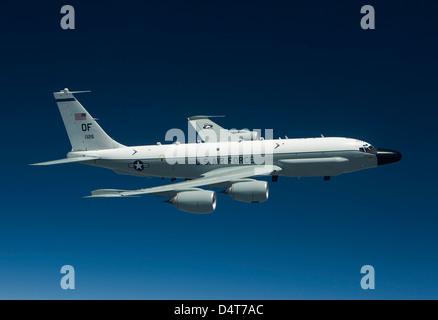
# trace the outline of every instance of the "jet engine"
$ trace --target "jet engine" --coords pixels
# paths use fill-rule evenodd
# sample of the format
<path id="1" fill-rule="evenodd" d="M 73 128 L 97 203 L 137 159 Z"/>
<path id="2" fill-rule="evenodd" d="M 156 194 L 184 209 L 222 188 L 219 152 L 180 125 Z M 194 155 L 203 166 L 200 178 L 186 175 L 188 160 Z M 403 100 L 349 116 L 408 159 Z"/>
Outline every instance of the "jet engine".
<path id="1" fill-rule="evenodd" d="M 216 207 L 216 195 L 214 191 L 204 190 L 197 190 L 195 191 L 184 191 L 180 192 L 173 198 L 167 201 L 180 210 L 188 212 L 193 213 L 199 214 L 210 213 L 214 211 Z"/>
<path id="2" fill-rule="evenodd" d="M 258 135 L 257 131 L 251 131 L 244 129 L 240 130 L 232 129 L 227 131 L 231 134 L 243 140 L 248 141 L 253 140 L 257 140 Z"/>
<path id="3" fill-rule="evenodd" d="M 227 190 L 223 191 L 230 196 L 235 200 L 251 203 L 262 202 L 267 200 L 269 195 L 269 187 L 267 181 L 244 181 L 242 182 L 237 182 L 233 184 Z"/>

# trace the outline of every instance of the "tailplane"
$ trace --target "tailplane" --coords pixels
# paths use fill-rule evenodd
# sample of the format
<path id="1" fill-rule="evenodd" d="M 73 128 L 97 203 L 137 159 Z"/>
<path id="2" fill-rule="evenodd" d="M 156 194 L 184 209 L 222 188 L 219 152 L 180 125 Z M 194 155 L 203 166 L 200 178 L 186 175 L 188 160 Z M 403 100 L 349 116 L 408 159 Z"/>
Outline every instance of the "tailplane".
<path id="1" fill-rule="evenodd" d="M 97 150 L 118 148 L 125 147 L 125 146 L 117 142 L 107 135 L 103 129 L 99 125 L 96 121 L 79 102 L 74 96 L 73 93 L 80 93 L 78 92 L 70 92 L 66 87 L 66 89 L 53 93 L 61 114 L 65 126 L 72 146 L 72 151 L 76 151 Z"/>

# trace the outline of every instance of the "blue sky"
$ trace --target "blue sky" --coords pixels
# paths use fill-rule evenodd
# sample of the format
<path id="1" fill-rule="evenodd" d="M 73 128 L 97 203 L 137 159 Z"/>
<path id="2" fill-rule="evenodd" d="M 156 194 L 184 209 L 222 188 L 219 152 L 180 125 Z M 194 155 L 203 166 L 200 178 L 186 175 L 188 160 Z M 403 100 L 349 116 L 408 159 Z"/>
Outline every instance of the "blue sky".
<path id="1" fill-rule="evenodd" d="M 76 30 L 63 30 L 59 27 L 61 2 L 6 4 L 0 14 L 1 51 L 0 102 L 2 109 L 2 182 L 0 202 L 0 299 L 408 299 L 438 299 L 437 265 L 436 136 L 437 31 L 434 5 L 424 1 L 395 5 L 356 1 L 330 3 L 314 1 L 298 2 L 199 2 L 71 1 L 76 11 Z M 272 128 L 276 137 L 343 136 L 362 139 L 378 147 L 400 150 L 404 159 L 397 164 L 334 177 L 328 183 L 319 178 L 281 178 L 270 186 L 270 200 L 259 204 L 241 203 L 219 194 L 217 210 L 211 215 L 196 215 L 180 212 L 156 197 L 121 199 L 83 199 L 92 190 L 100 188 L 137 189 L 171 182 L 118 175 L 108 170 L 76 164 L 33 168 L 27 164 L 63 158 L 71 147 L 51 92 L 65 88 L 93 91 L 77 97 L 113 138 L 126 145 L 152 144 L 162 140 L 168 128 L 186 128 L 186 117 L 197 114 L 226 114 L 220 123 L 227 128 Z M 360 29 L 360 7 L 372 3 L 376 11 L 376 30 Z M 76 272 L 76 290 L 61 290 L 61 265 L 73 265 Z M 376 290 L 361 290 L 361 266 L 371 264 L 376 271 Z"/>

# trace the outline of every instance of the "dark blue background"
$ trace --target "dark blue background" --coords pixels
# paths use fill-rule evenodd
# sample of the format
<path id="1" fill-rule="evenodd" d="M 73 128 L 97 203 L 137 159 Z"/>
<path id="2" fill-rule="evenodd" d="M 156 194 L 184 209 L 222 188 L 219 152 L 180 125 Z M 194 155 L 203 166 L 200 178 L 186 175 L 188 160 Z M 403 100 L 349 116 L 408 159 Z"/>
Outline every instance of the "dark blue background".
<path id="1" fill-rule="evenodd" d="M 436 184 L 437 31 L 436 8 L 428 1 L 382 3 L 374 1 L 243 2 L 239 1 L 78 1 L 41 3 L 3 4 L 0 14 L 1 58 L 0 88 L 1 126 L 0 298 L 63 298 L 222 299 L 379 299 L 438 298 L 437 215 Z M 124 199 L 83 199 L 92 190 L 100 188 L 136 189 L 170 182 L 118 175 L 108 170 L 76 164 L 32 168 L 27 164 L 63 158 L 71 147 L 51 92 L 65 88 L 93 91 L 77 97 L 113 138 L 126 145 L 152 144 L 163 140 L 168 128 L 187 128 L 186 117 L 197 114 L 226 114 L 220 123 L 227 128 L 272 128 L 276 137 L 344 136 L 365 140 L 378 147 L 400 150 L 404 159 L 397 164 L 334 177 L 329 183 L 319 178 L 282 178 L 272 186 L 268 202 L 248 205 L 219 194 L 217 210 L 211 215 L 195 215 L 181 212 L 152 196 Z M 59 286 L 61 265 L 72 264 L 76 271 L 76 289 L 64 291 Z M 360 29 L 360 7 L 372 3 L 376 11 L 376 30 Z M 76 30 L 62 30 L 60 9 L 63 4 L 73 5 L 76 11 Z M 367 263 L 376 268 L 376 290 L 362 290 L 360 268 Z"/>

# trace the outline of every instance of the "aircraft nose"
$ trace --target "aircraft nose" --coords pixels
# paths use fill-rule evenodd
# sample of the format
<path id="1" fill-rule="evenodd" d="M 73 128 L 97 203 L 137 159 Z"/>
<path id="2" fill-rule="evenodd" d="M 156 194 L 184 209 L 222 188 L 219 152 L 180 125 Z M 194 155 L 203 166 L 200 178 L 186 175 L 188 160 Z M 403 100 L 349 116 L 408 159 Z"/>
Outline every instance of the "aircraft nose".
<path id="1" fill-rule="evenodd" d="M 394 163 L 400 161 L 402 158 L 402 154 L 399 152 L 394 150 L 378 148 L 376 156 L 377 156 L 377 165 L 379 166 Z"/>

